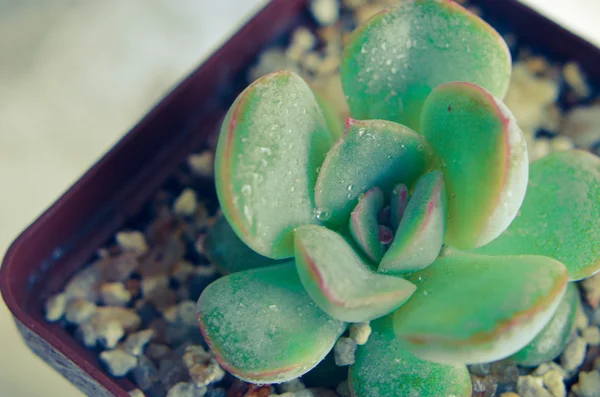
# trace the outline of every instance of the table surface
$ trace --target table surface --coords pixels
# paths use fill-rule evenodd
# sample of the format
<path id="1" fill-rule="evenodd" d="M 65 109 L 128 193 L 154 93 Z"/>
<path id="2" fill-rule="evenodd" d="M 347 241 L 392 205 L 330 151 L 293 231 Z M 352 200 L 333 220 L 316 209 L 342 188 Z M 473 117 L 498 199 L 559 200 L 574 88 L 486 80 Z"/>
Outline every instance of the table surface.
<path id="1" fill-rule="evenodd" d="M 241 22 L 250 16 L 266 0 L 141 0 L 92 2 L 81 0 L 3 0 L 0 4 L 0 151 L 0 184 L 3 192 L 0 212 L 0 257 L 15 236 L 62 193 L 100 156 L 118 140 L 170 88 L 231 34 Z M 81 396 L 79 391 L 29 352 L 20 339 L 4 303 L 0 302 L 0 397 L 63 396 Z M 595 17 L 600 14 L 600 2 L 596 0 L 523 0 L 545 14 L 600 46 L 600 32 Z"/>

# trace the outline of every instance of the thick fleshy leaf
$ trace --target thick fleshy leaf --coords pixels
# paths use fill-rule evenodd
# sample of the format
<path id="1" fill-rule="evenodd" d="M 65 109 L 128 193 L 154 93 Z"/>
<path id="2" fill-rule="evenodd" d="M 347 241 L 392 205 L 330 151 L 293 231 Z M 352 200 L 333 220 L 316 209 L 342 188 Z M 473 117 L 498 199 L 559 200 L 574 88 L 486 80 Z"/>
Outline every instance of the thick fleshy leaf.
<path id="1" fill-rule="evenodd" d="M 449 199 L 446 243 L 461 249 L 469 249 L 484 245 L 501 234 L 516 216 L 525 194 L 528 176 L 528 158 L 525 140 L 511 113 L 505 105 L 482 88 L 471 83 L 448 83 L 435 89 L 424 104 L 422 118 L 422 132 L 440 159 Z"/>
<path id="2" fill-rule="evenodd" d="M 398 227 L 402 218 L 408 202 L 408 190 L 405 184 L 398 184 L 394 189 L 391 196 L 390 203 L 390 222 L 393 229 L 396 230 Z"/>
<path id="3" fill-rule="evenodd" d="M 506 44 L 498 33 L 485 22 L 453 1 L 443 0 L 403 1 L 396 7 L 378 14 L 354 31 L 346 44 L 341 64 L 341 74 L 343 86 L 353 116 L 360 119 L 382 119 L 395 121 L 419 131 L 421 107 L 431 90 L 442 84 L 457 81 L 471 82 L 484 87 L 502 99 L 507 90 L 511 71 L 511 57 Z"/>
<path id="4" fill-rule="evenodd" d="M 198 321 L 206 341 L 224 368 L 240 379 L 256 383 L 271 383 L 287 381 L 300 376 L 316 366 L 329 352 L 338 338 L 346 330 L 346 324 L 330 317 L 315 305 L 303 288 L 293 262 L 236 273 L 220 278 L 205 289 L 197 303 Z"/>
<path id="5" fill-rule="evenodd" d="M 320 107 L 325 120 L 329 131 L 334 138 L 334 139 L 338 139 L 342 134 L 344 130 L 344 125 L 343 120 L 341 116 L 335 107 L 326 96 L 322 95 L 315 91 L 314 93 Z"/>
<path id="6" fill-rule="evenodd" d="M 420 270 L 432 264 L 440 253 L 444 240 L 446 216 L 446 196 L 443 177 L 440 171 L 432 171 L 421 178 L 417 184 L 404 213 L 392 244 L 384 256 L 379 266 L 379 271 L 385 273 L 405 273 Z"/>
<path id="7" fill-rule="evenodd" d="M 224 217 L 220 217 L 210 229 L 204 241 L 204 252 L 223 274 L 227 274 L 250 269 L 268 266 L 279 263 L 278 261 L 265 257 L 257 253 L 248 247 L 245 243 L 240 240 Z"/>
<path id="8" fill-rule="evenodd" d="M 555 153 L 532 163 L 526 197 L 517 217 L 510 226 L 500 237 L 475 252 L 493 255 L 544 255 L 555 259 L 565 264 L 569 270 L 569 276 L 572 281 L 589 277 L 600 270 L 600 158 L 584 151 L 575 150 Z"/>
<path id="9" fill-rule="evenodd" d="M 308 293 L 323 310 L 335 318 L 350 322 L 359 322 L 368 321 L 385 315 L 401 306 L 413 293 L 415 289 L 414 285 L 399 277 L 379 274 L 372 270 L 360 257 L 342 236 L 324 227 L 313 225 L 307 225 L 296 229 L 295 247 L 296 251 L 296 263 L 300 277 Z"/>
<path id="10" fill-rule="evenodd" d="M 514 355 L 511 357 L 514 361 L 523 366 L 537 366 L 545 362 L 552 361 L 565 350 L 570 335 L 574 327 L 576 315 L 580 302 L 579 294 L 575 283 L 569 283 L 567 290 L 550 322 L 544 328 L 535 338 L 534 340 Z"/>
<path id="11" fill-rule="evenodd" d="M 357 348 L 355 364 L 349 369 L 349 384 L 354 397 L 406 397 L 410 396 L 431 397 L 451 396 L 458 397 L 470 397 L 472 388 L 469 374 L 465 365 L 445 365 L 421 360 L 402 347 L 395 337 L 389 316 L 371 323 L 372 332 L 367 343 Z"/>
<path id="12" fill-rule="evenodd" d="M 359 195 L 376 186 L 381 187 L 386 194 L 391 192 L 395 185 L 399 183 L 411 184 L 427 169 L 430 153 L 429 147 L 422 136 L 399 124 L 380 120 L 360 121 L 348 119 L 344 135 L 338 140 L 329 152 L 321 168 L 315 189 L 315 201 L 322 219 L 333 225 L 339 225 L 348 221 L 348 217 L 358 201 Z"/>
<path id="13" fill-rule="evenodd" d="M 403 340 L 405 347 L 421 358 L 442 363 L 464 363 L 471 364 L 495 361 L 512 355 L 534 339 L 552 317 L 566 289 L 568 277 L 566 268 L 561 263 L 549 258 L 537 256 L 492 257 L 466 253 L 442 257 L 423 270 L 407 278 L 417 285 L 417 290 L 408 302 L 394 313 L 394 327 L 396 335 Z"/>
<path id="14" fill-rule="evenodd" d="M 359 202 L 354 210 L 351 214 L 349 224 L 349 230 L 356 243 L 373 262 L 379 262 L 383 255 L 383 245 L 380 240 L 379 235 L 379 231 L 378 216 L 384 205 L 384 194 L 380 188 L 376 187 L 371 189 L 359 198 Z"/>
<path id="15" fill-rule="evenodd" d="M 276 72 L 262 77 L 247 88 L 236 100 L 227 115 L 222 127 L 217 147 L 216 160 L 216 184 L 218 196 L 225 216 L 238 236 L 255 251 L 265 256 L 277 259 L 293 256 L 293 229 L 301 224 L 318 223 L 314 206 L 314 187 L 317 171 L 333 142 L 316 99 L 309 87 L 298 75 L 290 72 Z"/>

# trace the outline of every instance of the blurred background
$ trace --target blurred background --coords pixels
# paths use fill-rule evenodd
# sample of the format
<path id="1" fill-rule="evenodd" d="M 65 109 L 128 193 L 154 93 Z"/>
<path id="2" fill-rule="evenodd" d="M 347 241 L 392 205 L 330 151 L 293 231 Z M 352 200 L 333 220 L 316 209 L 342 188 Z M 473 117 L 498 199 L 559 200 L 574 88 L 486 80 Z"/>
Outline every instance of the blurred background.
<path id="1" fill-rule="evenodd" d="M 148 109 L 225 40 L 266 1 L 256 0 L 0 0 L 0 193 L 0 259 L 15 236 L 49 205 L 146 113 Z M 0 397 L 41 396 L 81 396 L 80 392 L 29 352 L 21 341 L 5 306 L 0 301 Z M 597 19 L 600 14 L 600 0 L 523 0 L 551 18 L 600 46 L 600 30 Z"/>

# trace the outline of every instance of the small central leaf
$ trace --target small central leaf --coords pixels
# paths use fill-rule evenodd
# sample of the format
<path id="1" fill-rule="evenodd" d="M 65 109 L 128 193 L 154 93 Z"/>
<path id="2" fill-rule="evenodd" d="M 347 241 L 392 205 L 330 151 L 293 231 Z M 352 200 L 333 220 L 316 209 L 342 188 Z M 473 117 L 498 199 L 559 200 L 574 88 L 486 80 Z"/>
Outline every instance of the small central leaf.
<path id="1" fill-rule="evenodd" d="M 346 223 L 351 212 L 358 202 L 359 195 L 376 186 L 381 188 L 386 194 L 390 193 L 396 184 L 403 183 L 410 185 L 427 169 L 430 158 L 430 150 L 423 137 L 406 127 L 392 122 L 376 120 L 360 121 L 348 119 L 345 134 L 335 144 L 329 152 L 321 168 L 315 189 L 315 202 L 318 208 L 328 214 L 326 222 L 331 225 L 340 225 Z"/>
<path id="2" fill-rule="evenodd" d="M 220 134 L 216 156 L 216 185 L 219 198 L 224 214 L 238 236 L 249 246 L 262 255 L 277 259 L 293 256 L 293 229 L 300 225 L 319 222 L 315 215 L 314 198 L 314 187 L 317 171 L 333 142 L 317 100 L 308 86 L 298 75 L 288 72 L 279 72 L 264 76 L 252 84 L 238 97 L 227 114 Z"/>
<path id="3" fill-rule="evenodd" d="M 300 277 L 308 293 L 323 310 L 335 318 L 350 322 L 359 322 L 368 321 L 383 316 L 398 308 L 411 296 L 415 289 L 414 285 L 399 277 L 379 274 L 373 271 L 369 265 L 364 262 L 342 236 L 324 227 L 308 224 L 297 229 L 295 242 L 296 250 L 296 263 Z"/>
<path id="4" fill-rule="evenodd" d="M 433 171 L 422 177 L 417 184 L 414 192 L 409 201 L 396 233 L 394 240 L 382 260 L 378 270 L 384 273 L 405 273 L 420 270 L 433 263 L 440 253 L 443 243 L 445 231 L 446 205 L 446 197 L 443 178 L 441 172 Z"/>
<path id="5" fill-rule="evenodd" d="M 350 217 L 349 228 L 351 234 L 357 244 L 370 259 L 374 262 L 379 262 L 383 255 L 383 245 L 380 238 L 380 227 L 378 223 L 378 216 L 383 207 L 384 201 L 384 196 L 382 191 L 377 187 L 368 191 L 363 195 Z"/>

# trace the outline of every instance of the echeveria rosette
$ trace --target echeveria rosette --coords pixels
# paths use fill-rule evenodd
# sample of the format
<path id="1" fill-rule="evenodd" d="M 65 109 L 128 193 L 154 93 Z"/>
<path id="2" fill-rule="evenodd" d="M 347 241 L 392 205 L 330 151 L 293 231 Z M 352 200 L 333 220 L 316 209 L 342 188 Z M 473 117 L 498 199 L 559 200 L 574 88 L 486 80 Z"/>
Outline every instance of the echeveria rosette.
<path id="1" fill-rule="evenodd" d="M 424 395 L 469 395 L 470 383 L 465 365 L 513 356 L 527 364 L 553 354 L 538 347 L 558 338 L 563 344 L 574 306 L 566 281 L 587 277 L 600 269 L 600 232 L 596 224 L 600 216 L 600 168 L 597 157 L 573 151 L 534 162 L 529 170 L 525 141 L 511 114 L 501 101 L 510 75 L 510 57 L 502 40 L 486 23 L 448 0 L 413 0 L 375 16 L 349 38 L 340 70 L 353 115 L 340 137 L 340 125 L 324 98 L 317 98 L 304 81 L 292 72 L 277 72 L 258 79 L 237 98 L 225 119 L 217 147 L 216 164 L 217 192 L 225 217 L 206 239 L 205 247 L 211 259 L 228 274 L 207 288 L 198 301 L 198 317 L 203 334 L 223 366 L 242 379 L 258 383 L 282 382 L 306 373 L 327 355 L 349 322 L 372 321 L 374 333 L 366 345 L 358 347 L 355 365 L 349 371 L 354 397 L 369 396 L 385 388 L 391 397 L 415 390 Z M 401 379 L 403 388 L 381 379 Z M 382 367 L 379 362 L 397 363 Z M 566 176 L 577 175 L 576 182 Z"/>

